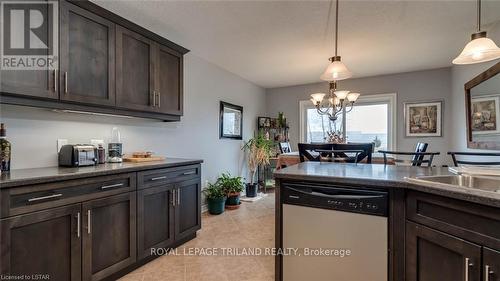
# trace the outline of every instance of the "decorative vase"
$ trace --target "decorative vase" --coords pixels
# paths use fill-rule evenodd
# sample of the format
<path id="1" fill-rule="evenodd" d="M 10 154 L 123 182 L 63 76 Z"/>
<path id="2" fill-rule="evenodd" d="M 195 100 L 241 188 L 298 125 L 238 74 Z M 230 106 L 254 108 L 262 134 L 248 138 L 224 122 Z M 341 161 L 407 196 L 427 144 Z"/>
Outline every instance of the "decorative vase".
<path id="1" fill-rule="evenodd" d="M 221 198 L 208 198 L 207 200 L 208 210 L 210 214 L 216 215 L 220 214 L 224 212 L 224 208 L 226 200 L 225 196 Z"/>
<path id="2" fill-rule="evenodd" d="M 256 183 L 247 183 L 246 186 L 246 197 L 256 197 L 257 195 L 258 184 Z"/>

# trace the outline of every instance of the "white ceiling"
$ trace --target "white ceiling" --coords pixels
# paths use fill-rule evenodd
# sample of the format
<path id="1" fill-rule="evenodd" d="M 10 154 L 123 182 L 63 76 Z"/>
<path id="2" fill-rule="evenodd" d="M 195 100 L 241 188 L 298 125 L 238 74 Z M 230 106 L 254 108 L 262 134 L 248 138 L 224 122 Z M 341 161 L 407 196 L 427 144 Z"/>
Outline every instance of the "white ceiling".
<path id="1" fill-rule="evenodd" d="M 326 30 L 330 1 L 127 1 L 109 1 L 99 0 L 94 2 L 189 49 L 198 56 L 263 87 L 268 88 L 316 82 L 328 63 L 327 58 L 333 55 L 333 21 Z M 452 58 L 458 54 L 469 39 L 475 28 L 476 1 L 364 1 L 340 0 L 340 36 L 339 54 L 356 77 L 370 76 L 450 66 Z M 500 0 L 483 1 L 483 25 L 500 45 Z"/>

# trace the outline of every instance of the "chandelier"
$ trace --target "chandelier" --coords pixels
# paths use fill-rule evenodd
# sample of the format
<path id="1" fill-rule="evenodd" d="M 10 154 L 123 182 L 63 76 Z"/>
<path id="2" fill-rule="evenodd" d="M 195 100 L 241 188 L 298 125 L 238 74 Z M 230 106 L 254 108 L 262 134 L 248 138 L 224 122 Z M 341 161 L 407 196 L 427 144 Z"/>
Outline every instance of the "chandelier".
<path id="1" fill-rule="evenodd" d="M 352 74 L 342 61 L 340 56 L 337 55 L 338 45 L 338 26 L 339 0 L 336 0 L 336 6 L 334 50 L 335 55 L 329 59 L 330 63 L 324 72 L 320 77 L 323 80 L 329 82 L 329 90 L 328 94 L 320 93 L 311 94 L 311 100 L 320 115 L 328 115 L 328 117 L 332 122 L 336 121 L 341 113 L 351 111 L 355 102 L 361 94 L 357 93 L 352 93 L 349 91 L 337 91 L 337 81 L 347 79 L 353 76 Z"/>

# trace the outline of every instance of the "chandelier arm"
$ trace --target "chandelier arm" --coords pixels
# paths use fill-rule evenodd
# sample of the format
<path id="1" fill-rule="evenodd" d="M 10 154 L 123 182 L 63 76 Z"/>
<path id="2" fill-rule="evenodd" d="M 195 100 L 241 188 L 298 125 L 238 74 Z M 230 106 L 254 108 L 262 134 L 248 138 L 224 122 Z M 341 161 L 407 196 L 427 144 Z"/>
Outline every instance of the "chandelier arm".
<path id="1" fill-rule="evenodd" d="M 352 111 L 354 107 L 354 102 L 351 102 L 349 110 L 346 110 L 346 113 L 348 113 Z M 346 107 L 347 109 L 347 104 Z"/>

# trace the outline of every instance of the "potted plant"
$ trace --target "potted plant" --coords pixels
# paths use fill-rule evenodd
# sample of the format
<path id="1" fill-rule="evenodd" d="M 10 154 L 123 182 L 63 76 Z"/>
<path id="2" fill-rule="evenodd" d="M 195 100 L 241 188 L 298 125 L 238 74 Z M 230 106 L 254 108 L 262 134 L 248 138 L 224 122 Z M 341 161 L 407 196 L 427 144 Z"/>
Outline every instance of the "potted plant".
<path id="1" fill-rule="evenodd" d="M 224 191 L 227 197 L 226 202 L 226 207 L 229 209 L 234 209 L 239 208 L 240 202 L 240 194 L 243 190 L 243 181 L 241 177 L 233 177 L 228 173 L 223 173 L 217 180 L 219 184 Z"/>
<path id="2" fill-rule="evenodd" d="M 246 197 L 255 197 L 257 194 L 258 183 L 254 182 L 257 170 L 260 165 L 269 165 L 269 161 L 274 149 L 274 145 L 272 141 L 265 138 L 263 134 L 259 133 L 258 135 L 251 139 L 246 142 L 243 148 L 248 154 L 247 158 L 249 173 L 250 171 L 250 182 L 246 184 Z"/>
<path id="3" fill-rule="evenodd" d="M 213 184 L 212 183 L 208 183 L 207 187 L 203 191 L 205 195 L 207 200 L 208 210 L 210 214 L 217 215 L 223 213 L 226 199 L 226 196 L 224 191 L 218 182 L 217 182 Z"/>

